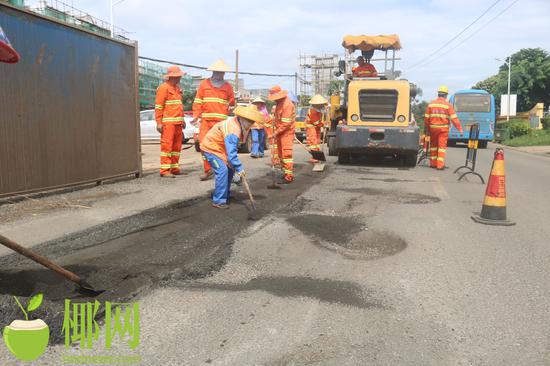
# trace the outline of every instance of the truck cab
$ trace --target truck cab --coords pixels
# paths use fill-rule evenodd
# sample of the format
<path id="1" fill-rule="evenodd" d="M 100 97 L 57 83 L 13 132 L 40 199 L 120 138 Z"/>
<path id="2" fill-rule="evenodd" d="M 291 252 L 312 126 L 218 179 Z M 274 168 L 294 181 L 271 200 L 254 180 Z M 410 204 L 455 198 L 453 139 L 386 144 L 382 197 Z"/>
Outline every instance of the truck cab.
<path id="1" fill-rule="evenodd" d="M 416 87 L 404 79 L 396 80 L 396 73 L 394 69 L 395 59 L 395 50 L 400 48 L 399 38 L 395 35 L 370 37 L 366 36 L 355 37 L 349 36 L 345 37 L 343 44 L 351 53 L 356 49 L 360 49 L 369 62 L 375 49 L 385 50 L 384 70 L 375 77 L 366 77 L 362 78 L 352 77 L 351 70 L 351 62 L 347 60 L 341 62 L 340 73 L 345 75 L 345 85 L 342 98 L 331 98 L 331 128 L 328 134 L 329 155 L 338 156 L 339 163 L 348 163 L 353 156 L 376 155 L 389 155 L 402 159 L 407 166 L 415 166 L 419 145 L 419 128 L 413 124 L 411 118 L 411 102 L 416 95 Z M 393 51 L 393 58 L 389 69 L 388 50 Z"/>

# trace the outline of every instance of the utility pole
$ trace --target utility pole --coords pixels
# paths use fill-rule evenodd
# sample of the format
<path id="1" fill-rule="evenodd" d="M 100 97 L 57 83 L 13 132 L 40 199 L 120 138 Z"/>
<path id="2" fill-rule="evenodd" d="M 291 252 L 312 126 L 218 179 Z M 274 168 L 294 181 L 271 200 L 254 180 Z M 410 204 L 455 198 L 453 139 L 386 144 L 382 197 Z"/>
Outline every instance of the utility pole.
<path id="1" fill-rule="evenodd" d="M 508 97 L 507 110 L 507 122 L 509 121 L 510 117 L 510 109 L 511 99 L 510 94 L 511 90 L 511 63 L 512 57 L 510 54 L 508 61 L 508 94 L 507 99 Z"/>
<path id="2" fill-rule="evenodd" d="M 296 71 L 294 75 L 295 81 L 295 85 L 294 87 L 295 91 L 295 95 L 298 96 L 298 74 Z"/>
<path id="3" fill-rule="evenodd" d="M 239 51 L 237 48 L 236 53 L 236 61 L 235 66 L 236 64 L 235 73 L 235 93 L 238 97 L 239 87 L 238 79 L 239 59 Z"/>
<path id="4" fill-rule="evenodd" d="M 114 6 L 119 4 L 126 0 L 110 0 L 110 35 L 113 39 L 115 35 L 114 32 Z"/>

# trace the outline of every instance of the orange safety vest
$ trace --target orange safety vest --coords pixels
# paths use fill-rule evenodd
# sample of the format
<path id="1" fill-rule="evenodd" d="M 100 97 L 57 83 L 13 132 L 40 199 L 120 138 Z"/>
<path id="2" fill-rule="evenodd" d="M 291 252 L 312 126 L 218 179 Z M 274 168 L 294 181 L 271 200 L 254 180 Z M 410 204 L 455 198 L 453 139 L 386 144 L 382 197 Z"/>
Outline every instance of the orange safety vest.
<path id="1" fill-rule="evenodd" d="M 210 79 L 206 79 L 201 82 L 197 91 L 193 104 L 193 117 L 211 121 L 222 121 L 227 119 L 229 112 L 229 106 L 235 106 L 235 99 L 233 89 L 229 83 L 225 82 L 221 87 L 217 88 L 212 84 Z"/>
<path id="2" fill-rule="evenodd" d="M 454 109 L 452 105 L 443 97 L 439 97 L 431 102 L 426 109 L 424 117 L 425 125 L 430 129 L 449 129 L 450 125 L 450 121 L 460 131 L 462 131 L 462 127 Z"/>
<path id="3" fill-rule="evenodd" d="M 310 107 L 308 111 L 308 114 L 305 121 L 306 125 L 306 127 L 314 127 L 318 128 L 322 127 L 322 122 L 323 113 L 312 107 Z"/>
<path id="4" fill-rule="evenodd" d="M 184 114 L 181 89 L 177 86 L 173 86 L 167 82 L 163 82 L 157 89 L 155 105 L 155 118 L 157 125 L 164 124 L 183 124 L 184 120 Z"/>
<path id="5" fill-rule="evenodd" d="M 231 134 L 235 134 L 241 142 L 243 140 L 242 131 L 239 123 L 234 116 L 229 119 L 216 123 L 207 133 L 200 145 L 202 151 L 210 153 L 217 156 L 226 163 L 228 162 L 227 157 L 227 153 L 225 143 L 225 138 Z"/>
<path id="6" fill-rule="evenodd" d="M 294 130 L 295 118 L 295 106 L 287 95 L 281 103 L 277 103 L 274 115 L 274 121 L 276 129 L 281 132 L 290 129 Z"/>
<path id="7" fill-rule="evenodd" d="M 368 63 L 367 63 L 362 66 L 357 66 L 352 69 L 354 78 L 355 77 L 375 77 L 377 76 L 377 72 L 375 68 L 372 64 Z"/>

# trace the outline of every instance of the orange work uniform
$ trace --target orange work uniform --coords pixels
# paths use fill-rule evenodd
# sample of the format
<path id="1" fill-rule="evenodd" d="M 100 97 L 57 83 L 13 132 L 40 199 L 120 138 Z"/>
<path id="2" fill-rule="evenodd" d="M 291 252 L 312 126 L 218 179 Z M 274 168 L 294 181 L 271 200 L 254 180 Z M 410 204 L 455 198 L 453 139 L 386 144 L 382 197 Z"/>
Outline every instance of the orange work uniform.
<path id="1" fill-rule="evenodd" d="M 160 174 L 163 175 L 170 173 L 175 174 L 180 174 L 179 159 L 181 151 L 183 133 L 184 115 L 181 89 L 176 85 L 172 85 L 167 82 L 163 82 L 157 89 L 155 105 L 155 118 L 157 125 L 162 125 L 163 129 L 161 135 Z"/>
<path id="2" fill-rule="evenodd" d="M 199 130 L 199 143 L 201 143 L 207 133 L 216 123 L 228 119 L 229 107 L 235 105 L 235 100 L 233 88 L 229 83 L 225 82 L 219 87 L 214 86 L 209 78 L 201 82 L 197 91 L 193 104 L 193 118 L 201 118 Z M 210 165 L 203 154 L 203 159 L 204 171 L 207 172 L 211 169 Z"/>
<path id="3" fill-rule="evenodd" d="M 462 133 L 462 127 L 453 107 L 445 98 L 439 97 L 431 102 L 427 107 L 424 118 L 426 128 L 430 136 L 430 166 L 433 168 L 444 169 L 450 123 L 452 122 L 458 131 Z"/>
<path id="4" fill-rule="evenodd" d="M 377 72 L 375 68 L 372 64 L 366 62 L 363 66 L 359 66 L 355 67 L 352 69 L 353 73 L 353 77 L 376 77 L 378 76 Z"/>
<path id="5" fill-rule="evenodd" d="M 315 151 L 321 151 L 321 132 L 323 125 L 323 112 L 313 107 L 310 107 L 305 121 L 306 129 L 306 142 L 310 150 Z M 319 162 L 314 159 L 309 160 L 314 163 Z"/>
<path id="6" fill-rule="evenodd" d="M 287 96 L 277 101 L 274 117 L 274 121 L 276 130 L 276 136 L 275 143 L 277 147 L 277 155 L 280 159 L 284 175 L 284 179 L 289 182 L 293 181 L 294 177 L 293 172 L 293 145 L 295 130 L 295 107 L 290 98 Z"/>

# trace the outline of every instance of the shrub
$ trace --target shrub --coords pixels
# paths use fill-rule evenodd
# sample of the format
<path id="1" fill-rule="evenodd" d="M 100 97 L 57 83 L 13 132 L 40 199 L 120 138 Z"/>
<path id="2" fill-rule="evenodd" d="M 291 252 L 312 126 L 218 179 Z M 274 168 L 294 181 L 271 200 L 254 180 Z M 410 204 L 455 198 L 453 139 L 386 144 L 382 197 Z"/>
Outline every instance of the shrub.
<path id="1" fill-rule="evenodd" d="M 510 130 L 510 138 L 515 138 L 520 136 L 527 135 L 531 133 L 531 129 L 528 123 L 524 121 L 520 120 L 512 120 L 508 122 L 508 127 Z"/>
<path id="2" fill-rule="evenodd" d="M 544 130 L 550 130 L 550 117 L 545 117 L 547 118 L 542 118 L 541 121 L 542 125 Z"/>

